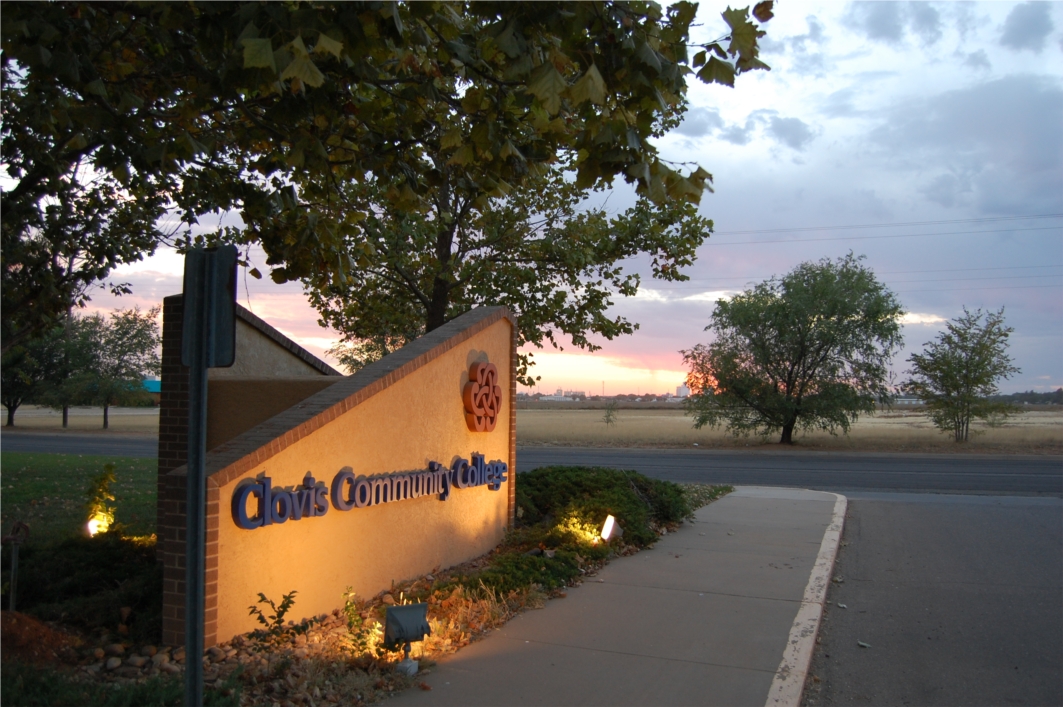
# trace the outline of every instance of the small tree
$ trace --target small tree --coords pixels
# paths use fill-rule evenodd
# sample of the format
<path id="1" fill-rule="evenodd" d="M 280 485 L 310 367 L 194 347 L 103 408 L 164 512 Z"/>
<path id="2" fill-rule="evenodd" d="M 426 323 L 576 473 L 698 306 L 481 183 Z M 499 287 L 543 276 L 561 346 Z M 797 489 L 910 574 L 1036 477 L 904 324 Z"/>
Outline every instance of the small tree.
<path id="1" fill-rule="evenodd" d="M 41 393 L 47 382 L 54 373 L 61 355 L 61 330 L 54 330 L 32 339 L 24 340 L 23 344 L 13 347 L 4 353 L 0 366 L 0 400 L 7 410 L 6 427 L 13 427 L 16 410 L 23 404 L 34 401 Z"/>
<path id="2" fill-rule="evenodd" d="M 159 313 L 158 306 L 143 313 L 135 306 L 133 309 L 113 312 L 108 320 L 99 315 L 82 318 L 86 336 L 91 343 L 93 355 L 88 370 L 74 379 L 71 384 L 90 401 L 103 407 L 103 429 L 109 428 L 108 410 L 110 406 L 139 403 L 148 397 L 142 381 L 149 375 L 157 375 L 161 369 L 159 354 L 160 337 L 156 319 Z"/>
<path id="3" fill-rule="evenodd" d="M 873 413 L 876 402 L 888 400 L 886 381 L 889 362 L 901 343 L 899 320 L 903 310 L 892 292 L 851 254 L 836 261 L 805 262 L 783 277 L 768 280 L 728 300 L 718 300 L 708 330 L 715 332 L 715 342 L 681 352 L 690 371 L 686 380 L 693 393 L 684 402 L 688 414 L 694 418 L 696 428 L 725 424 L 733 434 L 770 434 L 781 430 L 780 443 L 792 444 L 795 427 L 847 431 L 860 413 Z"/>
<path id="4" fill-rule="evenodd" d="M 964 306 L 964 315 L 946 324 L 948 328 L 934 341 L 926 343 L 923 354 L 913 354 L 908 360 L 913 366 L 908 372 L 912 377 L 904 383 L 904 391 L 922 398 L 932 421 L 942 432 L 952 432 L 956 442 L 968 442 L 971 419 L 997 419 L 1006 415 L 1010 407 L 1007 403 L 989 401 L 988 397 L 998 393 L 996 382 L 1019 372 L 1007 354 L 1008 338 L 1013 329 L 1004 325 L 1004 310 L 983 313 L 981 309 L 971 314 Z"/>

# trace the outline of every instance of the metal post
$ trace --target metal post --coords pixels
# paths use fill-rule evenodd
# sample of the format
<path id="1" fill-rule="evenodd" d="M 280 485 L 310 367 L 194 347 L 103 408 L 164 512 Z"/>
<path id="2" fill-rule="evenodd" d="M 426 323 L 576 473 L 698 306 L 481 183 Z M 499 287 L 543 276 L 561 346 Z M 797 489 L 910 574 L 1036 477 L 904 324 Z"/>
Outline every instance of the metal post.
<path id="1" fill-rule="evenodd" d="M 10 591 L 8 611 L 16 611 L 18 572 L 18 561 L 20 544 L 28 538 L 29 530 L 29 526 L 20 521 L 16 521 L 13 526 L 11 535 L 2 538 L 2 542 L 10 542 L 12 551 L 11 556 Z"/>
<path id="2" fill-rule="evenodd" d="M 185 620 L 185 707 L 200 707 L 203 703 L 203 674 L 205 591 L 205 472 L 208 368 L 231 366 L 235 356 L 235 279 L 236 249 L 230 245 L 218 249 L 190 251 L 186 256 L 184 287 L 184 320 L 181 362 L 189 368 L 189 412 L 186 487 Z"/>

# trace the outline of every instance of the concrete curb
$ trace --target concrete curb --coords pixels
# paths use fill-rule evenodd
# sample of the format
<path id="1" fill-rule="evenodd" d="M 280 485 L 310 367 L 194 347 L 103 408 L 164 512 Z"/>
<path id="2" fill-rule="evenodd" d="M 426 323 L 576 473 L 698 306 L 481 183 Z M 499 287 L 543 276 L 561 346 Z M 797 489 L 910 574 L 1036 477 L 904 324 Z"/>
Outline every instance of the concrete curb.
<path id="1" fill-rule="evenodd" d="M 836 498 L 832 519 L 823 536 L 819 553 L 812 571 L 799 609 L 791 630 L 781 663 L 774 676 L 765 707 L 798 707 L 811 661 L 829 584 L 843 528 L 848 499 L 844 495 L 834 494 Z"/>

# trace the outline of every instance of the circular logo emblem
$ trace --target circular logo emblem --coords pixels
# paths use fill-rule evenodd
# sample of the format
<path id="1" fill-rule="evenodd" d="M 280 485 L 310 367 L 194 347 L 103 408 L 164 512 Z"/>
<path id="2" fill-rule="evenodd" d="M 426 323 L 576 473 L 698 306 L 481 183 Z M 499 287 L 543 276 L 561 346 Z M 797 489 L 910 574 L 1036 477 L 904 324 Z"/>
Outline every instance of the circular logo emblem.
<path id="1" fill-rule="evenodd" d="M 498 383 L 498 374 L 496 366 L 490 363 L 473 363 L 469 370 L 469 381 L 464 385 L 463 396 L 466 420 L 469 430 L 490 432 L 495 428 L 502 402 L 502 391 Z"/>

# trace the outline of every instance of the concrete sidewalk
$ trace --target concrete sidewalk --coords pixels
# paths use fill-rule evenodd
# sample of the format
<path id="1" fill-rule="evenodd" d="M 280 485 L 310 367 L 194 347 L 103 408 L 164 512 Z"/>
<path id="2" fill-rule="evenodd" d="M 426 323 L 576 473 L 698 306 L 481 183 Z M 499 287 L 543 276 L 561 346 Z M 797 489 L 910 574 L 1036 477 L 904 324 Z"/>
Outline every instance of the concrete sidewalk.
<path id="1" fill-rule="evenodd" d="M 798 704 L 844 513 L 845 499 L 829 493 L 760 487 L 739 487 L 735 492 L 697 512 L 696 522 L 662 538 L 653 549 L 616 560 L 563 599 L 551 600 L 543 610 L 524 613 L 490 635 L 442 662 L 422 678 L 433 690 L 410 690 L 389 700 L 388 705 L 733 705 Z"/>

